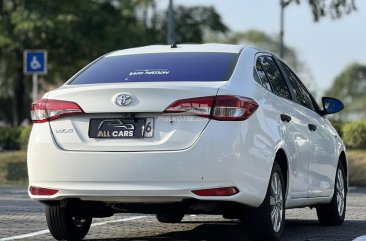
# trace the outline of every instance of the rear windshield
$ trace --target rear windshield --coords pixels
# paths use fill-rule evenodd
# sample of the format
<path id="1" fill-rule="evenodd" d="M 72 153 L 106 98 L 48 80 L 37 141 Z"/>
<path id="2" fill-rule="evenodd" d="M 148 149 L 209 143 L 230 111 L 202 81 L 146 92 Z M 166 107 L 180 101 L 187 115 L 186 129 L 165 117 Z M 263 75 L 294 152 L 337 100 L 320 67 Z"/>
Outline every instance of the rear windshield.
<path id="1" fill-rule="evenodd" d="M 227 81 L 230 77 L 236 64 L 239 54 L 231 53 L 158 53 L 146 54 L 126 55 L 109 57 L 105 57 L 99 60 L 90 66 L 74 78 L 69 84 L 73 85 L 80 84 L 114 83 L 129 82 L 148 82 L 171 81 Z"/>

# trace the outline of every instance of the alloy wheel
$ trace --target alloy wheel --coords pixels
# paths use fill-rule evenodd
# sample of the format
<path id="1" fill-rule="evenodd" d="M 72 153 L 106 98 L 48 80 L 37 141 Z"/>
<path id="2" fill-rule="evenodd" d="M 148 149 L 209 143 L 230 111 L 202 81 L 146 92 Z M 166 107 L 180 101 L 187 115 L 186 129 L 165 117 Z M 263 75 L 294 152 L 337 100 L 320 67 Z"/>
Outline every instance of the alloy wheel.
<path id="1" fill-rule="evenodd" d="M 345 202 L 345 191 L 344 182 L 343 173 L 341 169 L 338 169 L 337 174 L 336 191 L 336 196 L 338 211 L 339 215 L 343 215 Z"/>
<path id="2" fill-rule="evenodd" d="M 271 219 L 273 228 L 275 232 L 278 232 L 281 228 L 283 216 L 283 197 L 282 186 L 281 181 L 279 176 L 276 172 L 272 174 L 271 183 L 271 192 L 270 197 L 271 215 Z"/>

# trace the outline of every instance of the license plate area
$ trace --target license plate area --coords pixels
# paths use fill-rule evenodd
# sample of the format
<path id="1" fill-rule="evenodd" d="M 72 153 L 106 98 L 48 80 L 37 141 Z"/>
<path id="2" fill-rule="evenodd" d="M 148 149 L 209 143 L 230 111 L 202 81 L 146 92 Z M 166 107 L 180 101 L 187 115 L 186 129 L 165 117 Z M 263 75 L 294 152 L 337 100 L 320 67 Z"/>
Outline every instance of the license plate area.
<path id="1" fill-rule="evenodd" d="M 122 118 L 91 118 L 89 124 L 89 132 L 88 134 L 90 138 L 113 139 L 138 138 L 148 138 L 153 137 L 154 122 L 154 118 L 136 118 L 132 119 Z"/>

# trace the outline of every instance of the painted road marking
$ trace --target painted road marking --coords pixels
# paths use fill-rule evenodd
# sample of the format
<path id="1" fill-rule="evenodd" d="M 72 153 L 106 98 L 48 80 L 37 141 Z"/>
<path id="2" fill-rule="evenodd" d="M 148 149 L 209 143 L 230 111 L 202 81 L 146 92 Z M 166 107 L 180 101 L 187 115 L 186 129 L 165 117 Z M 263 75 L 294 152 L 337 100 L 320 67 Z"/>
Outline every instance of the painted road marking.
<path id="1" fill-rule="evenodd" d="M 49 233 L 49 229 L 40 231 L 27 234 L 21 235 L 10 237 L 5 238 L 1 238 L 0 241 L 14 240 L 26 238 L 40 235 Z"/>
<path id="2" fill-rule="evenodd" d="M 366 235 L 364 236 L 358 237 L 352 241 L 366 241 Z"/>
<path id="3" fill-rule="evenodd" d="M 48 229 L 44 230 L 43 230 L 36 232 L 26 234 L 15 236 L 5 238 L 1 238 L 0 241 L 16 240 L 21 239 L 37 236 L 50 233 Z M 136 216 L 132 217 L 121 219 L 114 220 L 96 223 L 92 224 L 91 227 L 94 227 L 108 224 L 120 222 L 132 221 L 133 220 L 145 218 L 147 216 Z"/>

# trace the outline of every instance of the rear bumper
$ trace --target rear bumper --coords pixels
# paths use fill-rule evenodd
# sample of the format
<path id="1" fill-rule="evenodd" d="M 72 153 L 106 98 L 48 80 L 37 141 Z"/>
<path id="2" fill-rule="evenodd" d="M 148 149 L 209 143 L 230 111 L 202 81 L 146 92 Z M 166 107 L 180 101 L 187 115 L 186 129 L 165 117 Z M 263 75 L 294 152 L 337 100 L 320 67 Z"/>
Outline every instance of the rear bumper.
<path id="1" fill-rule="evenodd" d="M 37 200 L 61 200 L 67 198 L 76 198 L 85 201 L 121 202 L 132 203 L 161 203 L 180 202 L 186 199 L 217 200 L 226 200 L 231 201 L 236 199 L 232 196 L 222 197 L 201 197 L 194 194 L 192 190 L 202 189 L 202 183 L 159 183 L 151 183 L 143 182 L 134 184 L 125 182 L 111 183 L 110 182 L 106 183 L 97 182 L 93 183 L 87 182 L 33 182 L 29 185 L 40 187 L 46 187 L 58 190 L 58 193 L 52 196 L 35 196 L 29 193 L 30 197 Z M 212 187 L 233 186 L 233 183 L 218 182 L 216 183 L 212 182 L 205 186 Z"/>
<path id="2" fill-rule="evenodd" d="M 209 125 L 196 143 L 188 149 L 177 151 L 136 152 L 85 152 L 61 150 L 54 141 L 48 123 L 34 125 L 31 135 L 28 150 L 28 162 L 29 186 L 57 189 L 58 193 L 52 196 L 36 196 L 29 194 L 31 198 L 39 201 L 54 200 L 60 200 L 68 198 L 78 198 L 82 200 L 113 202 L 150 202 L 155 203 L 174 202 L 192 198 L 202 200 L 232 201 L 252 206 L 259 206 L 264 198 L 268 183 L 265 178 L 266 170 L 259 171 L 264 165 L 263 161 L 256 164 L 249 153 L 242 153 L 242 146 L 233 145 L 238 139 L 240 134 L 234 125 L 228 129 L 225 138 L 219 137 L 211 130 Z M 195 195 L 191 190 L 214 188 L 219 187 L 236 187 L 240 192 L 232 196 L 203 197 Z M 251 165 L 246 166 L 243 161 Z M 221 142 L 222 138 L 226 142 Z"/>

